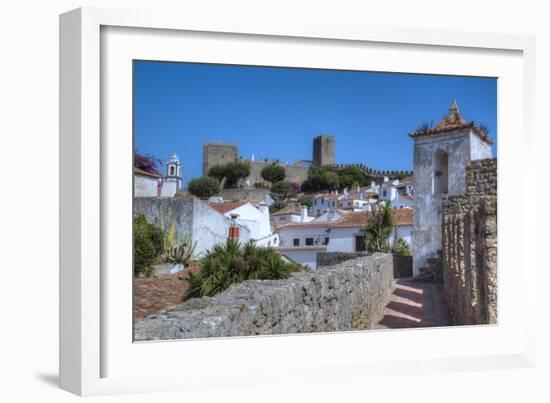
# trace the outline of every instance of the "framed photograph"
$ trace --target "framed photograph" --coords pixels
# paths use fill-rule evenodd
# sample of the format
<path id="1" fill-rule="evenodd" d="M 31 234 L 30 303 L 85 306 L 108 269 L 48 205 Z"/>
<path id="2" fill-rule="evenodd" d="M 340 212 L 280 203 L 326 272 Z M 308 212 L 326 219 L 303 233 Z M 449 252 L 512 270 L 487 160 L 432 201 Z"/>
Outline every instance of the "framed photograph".
<path id="1" fill-rule="evenodd" d="M 528 231 L 536 216 L 518 192 L 537 187 L 515 167 L 534 164 L 528 157 L 533 136 L 534 38 L 522 36 L 364 27 L 312 21 L 297 24 L 268 21 L 217 21 L 145 11 L 84 8 L 60 16 L 60 169 L 61 173 L 60 382 L 63 389 L 86 395 L 290 382 L 299 374 L 301 379 L 334 380 L 373 375 L 521 367 L 532 366 L 534 333 L 527 315 L 534 303 L 534 257 L 527 253 L 534 234 Z"/>

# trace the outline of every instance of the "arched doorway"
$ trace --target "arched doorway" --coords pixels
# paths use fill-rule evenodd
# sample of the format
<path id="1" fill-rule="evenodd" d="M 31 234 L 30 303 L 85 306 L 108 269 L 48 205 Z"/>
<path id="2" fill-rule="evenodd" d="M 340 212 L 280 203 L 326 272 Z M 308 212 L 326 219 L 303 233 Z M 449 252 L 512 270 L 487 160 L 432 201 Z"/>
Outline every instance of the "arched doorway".
<path id="1" fill-rule="evenodd" d="M 444 150 L 438 149 L 434 155 L 434 161 L 433 184 L 433 194 L 444 194 L 448 193 L 448 154 Z"/>

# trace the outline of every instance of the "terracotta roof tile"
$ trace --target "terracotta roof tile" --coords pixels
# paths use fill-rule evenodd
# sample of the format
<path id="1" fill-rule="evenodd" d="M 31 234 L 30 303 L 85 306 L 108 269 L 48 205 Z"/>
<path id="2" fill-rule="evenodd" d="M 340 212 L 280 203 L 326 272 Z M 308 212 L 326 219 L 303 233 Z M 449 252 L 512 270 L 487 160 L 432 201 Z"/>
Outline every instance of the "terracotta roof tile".
<path id="1" fill-rule="evenodd" d="M 248 202 L 244 201 L 238 201 L 240 202 L 235 202 L 213 203 L 209 203 L 210 208 L 211 207 L 222 214 L 224 214 L 230 211 L 242 206 Z"/>
<path id="2" fill-rule="evenodd" d="M 450 132 L 469 128 L 482 140 L 489 144 L 494 144 L 485 133 L 473 122 L 466 122 L 459 111 L 455 101 L 453 101 L 446 117 L 434 127 L 425 129 L 418 130 L 409 134 L 409 137 L 416 138 L 440 134 L 446 132 Z"/>
<path id="3" fill-rule="evenodd" d="M 348 212 L 336 221 L 313 221 L 305 223 L 289 223 L 278 227 L 278 229 L 285 228 L 313 228 L 318 227 L 335 228 L 358 227 L 365 225 L 372 213 L 370 212 Z M 409 208 L 392 209 L 392 216 L 396 225 L 413 225 L 413 209 Z"/>
<path id="4" fill-rule="evenodd" d="M 289 204 L 280 210 L 270 215 L 272 216 L 289 215 L 287 214 L 299 215 L 301 214 L 300 207 L 299 205 L 295 204 Z"/>
<path id="5" fill-rule="evenodd" d="M 371 212 L 354 212 L 344 216 L 339 220 L 331 225 L 336 228 L 343 227 L 356 227 L 365 225 L 372 214 Z M 409 208 L 405 208 L 401 209 L 392 209 L 392 216 L 396 225 L 412 225 L 413 221 L 413 210 Z"/>
<path id="6" fill-rule="evenodd" d="M 134 167 L 134 174 L 142 175 L 144 176 L 148 176 L 156 178 L 161 178 L 164 176 L 158 173 L 149 172 L 137 167 Z"/>

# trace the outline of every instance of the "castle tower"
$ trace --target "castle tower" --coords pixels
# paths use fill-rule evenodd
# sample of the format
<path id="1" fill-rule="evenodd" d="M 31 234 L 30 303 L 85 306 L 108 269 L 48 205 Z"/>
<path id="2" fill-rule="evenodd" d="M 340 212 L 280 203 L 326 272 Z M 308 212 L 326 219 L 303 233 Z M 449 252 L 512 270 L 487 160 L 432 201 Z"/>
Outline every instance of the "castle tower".
<path id="1" fill-rule="evenodd" d="M 419 269 L 427 265 L 427 259 L 436 257 L 442 245 L 441 236 L 442 223 L 441 219 L 442 199 L 448 195 L 460 195 L 466 193 L 466 166 L 469 161 L 492 157 L 491 147 L 492 143 L 487 134 L 472 122 L 467 122 L 462 118 L 457 103 L 453 100 L 446 116 L 438 125 L 432 128 L 425 128 L 409 134 L 414 141 L 414 182 L 415 186 L 414 209 L 414 221 L 412 239 L 413 265 L 413 276 L 419 275 Z"/>
<path id="2" fill-rule="evenodd" d="M 215 165 L 223 164 L 236 161 L 238 158 L 238 148 L 236 144 L 223 143 L 213 142 L 208 142 L 203 145 L 203 175 L 207 175 L 210 168 Z"/>
<path id="3" fill-rule="evenodd" d="M 175 152 L 166 164 L 166 174 L 164 180 L 162 192 L 162 196 L 168 197 L 172 197 L 182 186 L 182 166 L 179 159 Z"/>
<path id="4" fill-rule="evenodd" d="M 328 135 L 319 135 L 313 139 L 313 166 L 327 165 L 331 165 L 335 164 L 335 141 L 334 136 Z"/>

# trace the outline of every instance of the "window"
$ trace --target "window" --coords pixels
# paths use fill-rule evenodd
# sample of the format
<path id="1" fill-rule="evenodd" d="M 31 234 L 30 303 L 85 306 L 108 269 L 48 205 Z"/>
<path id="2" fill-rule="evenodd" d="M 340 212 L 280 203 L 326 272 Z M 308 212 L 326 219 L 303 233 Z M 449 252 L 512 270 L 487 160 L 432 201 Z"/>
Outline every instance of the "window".
<path id="1" fill-rule="evenodd" d="M 313 242 L 314 242 L 313 238 L 306 238 L 305 242 L 306 246 L 313 246 Z"/>
<path id="2" fill-rule="evenodd" d="M 295 238 L 294 240 L 293 238 L 293 246 L 300 246 L 300 242 L 299 238 Z"/>
<path id="3" fill-rule="evenodd" d="M 324 240 L 324 245 L 327 245 L 329 242 L 329 237 L 325 237 Z"/>
<path id="4" fill-rule="evenodd" d="M 170 175 L 173 176 L 174 174 L 174 168 L 175 170 L 174 166 L 171 166 L 170 169 Z"/>
<path id="5" fill-rule="evenodd" d="M 433 194 L 444 194 L 448 193 L 448 155 L 444 150 L 438 149 L 434 155 L 434 164 L 433 187 Z"/>
<path id="6" fill-rule="evenodd" d="M 366 251 L 365 238 L 365 236 L 357 235 L 359 236 L 355 236 L 355 251 L 358 252 L 362 252 Z"/>

